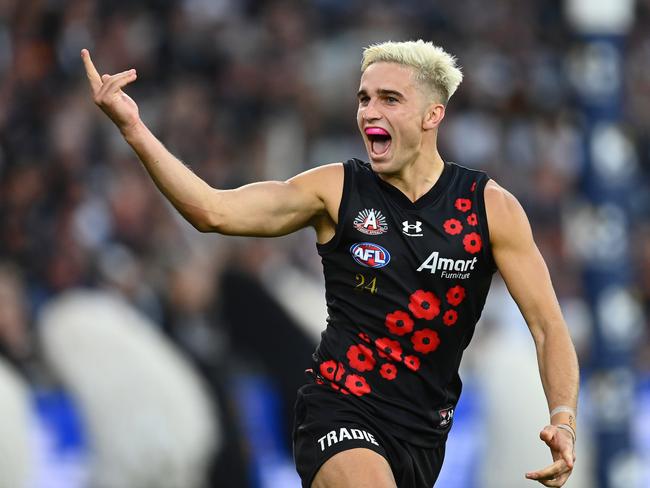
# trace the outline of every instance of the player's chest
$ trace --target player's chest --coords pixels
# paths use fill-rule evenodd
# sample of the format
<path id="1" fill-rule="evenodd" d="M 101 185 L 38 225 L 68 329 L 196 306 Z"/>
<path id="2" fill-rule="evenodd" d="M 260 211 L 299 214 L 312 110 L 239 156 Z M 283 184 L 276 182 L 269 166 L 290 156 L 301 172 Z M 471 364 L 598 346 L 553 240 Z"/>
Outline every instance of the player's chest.
<path id="1" fill-rule="evenodd" d="M 468 277 L 477 266 L 481 257 L 482 240 L 478 228 L 478 219 L 475 214 L 461 215 L 453 214 L 445 208 L 427 208 L 419 210 L 408 210 L 378 204 L 353 207 L 343 223 L 343 249 L 349 253 L 349 257 L 357 266 L 388 271 L 396 267 L 404 272 L 412 268 L 413 272 L 448 277 L 454 274 L 457 279 L 461 274 Z"/>

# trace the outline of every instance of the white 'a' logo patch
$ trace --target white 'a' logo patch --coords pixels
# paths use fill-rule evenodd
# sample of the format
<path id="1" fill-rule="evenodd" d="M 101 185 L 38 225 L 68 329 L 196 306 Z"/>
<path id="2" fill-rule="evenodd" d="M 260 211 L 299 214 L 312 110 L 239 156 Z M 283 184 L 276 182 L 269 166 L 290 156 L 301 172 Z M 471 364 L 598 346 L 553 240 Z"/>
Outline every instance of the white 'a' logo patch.
<path id="1" fill-rule="evenodd" d="M 353 224 L 356 230 L 368 235 L 379 235 L 388 231 L 388 227 L 385 216 L 378 210 L 372 209 L 365 209 L 359 212 L 356 218 L 354 219 Z"/>

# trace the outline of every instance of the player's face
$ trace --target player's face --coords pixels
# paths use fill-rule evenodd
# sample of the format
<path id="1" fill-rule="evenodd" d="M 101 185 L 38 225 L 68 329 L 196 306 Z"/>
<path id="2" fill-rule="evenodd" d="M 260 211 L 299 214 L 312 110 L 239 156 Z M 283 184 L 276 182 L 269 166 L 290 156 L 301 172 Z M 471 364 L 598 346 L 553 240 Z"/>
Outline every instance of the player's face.
<path id="1" fill-rule="evenodd" d="M 415 161 L 420 152 L 424 131 L 424 122 L 428 106 L 425 95 L 413 77 L 413 68 L 393 63 L 380 62 L 370 65 L 362 74 L 358 96 L 358 105 L 357 120 L 369 157 L 373 170 L 379 173 L 392 174 L 400 172 L 409 161 Z"/>

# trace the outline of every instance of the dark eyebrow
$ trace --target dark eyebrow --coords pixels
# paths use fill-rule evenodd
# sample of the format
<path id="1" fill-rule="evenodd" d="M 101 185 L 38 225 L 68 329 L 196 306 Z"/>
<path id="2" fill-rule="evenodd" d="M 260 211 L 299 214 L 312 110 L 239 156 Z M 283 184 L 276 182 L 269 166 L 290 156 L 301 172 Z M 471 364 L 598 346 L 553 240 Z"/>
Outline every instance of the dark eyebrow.
<path id="1" fill-rule="evenodd" d="M 403 94 L 398 91 L 389 89 L 381 89 L 377 90 L 378 95 L 386 97 L 387 96 L 392 96 L 397 98 L 404 99 L 405 98 Z M 367 93 L 365 89 L 360 89 L 357 94 L 357 98 L 359 98 L 363 96 L 367 96 Z"/>
<path id="2" fill-rule="evenodd" d="M 385 89 L 379 89 L 378 91 L 379 95 L 384 96 L 392 96 L 398 98 L 404 98 L 403 94 L 395 90 Z"/>

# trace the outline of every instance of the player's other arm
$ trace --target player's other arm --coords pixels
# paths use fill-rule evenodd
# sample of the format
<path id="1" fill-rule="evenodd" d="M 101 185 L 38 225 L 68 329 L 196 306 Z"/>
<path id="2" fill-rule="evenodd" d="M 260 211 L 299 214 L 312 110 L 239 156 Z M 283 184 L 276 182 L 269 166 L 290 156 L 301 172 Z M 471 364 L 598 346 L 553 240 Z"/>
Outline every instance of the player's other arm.
<path id="1" fill-rule="evenodd" d="M 233 190 L 221 190 L 213 188 L 200 178 L 169 152 L 140 120 L 134 127 L 123 131 L 124 137 L 136 153 L 158 188 L 184 217 L 196 228 L 203 232 L 216 232 L 227 235 L 270 237 L 284 235 L 310 225 L 318 228 L 319 222 L 328 218 L 325 191 L 340 185 L 343 177 L 342 164 L 323 166 L 304 172 L 286 181 L 268 181 L 249 184 Z"/>
<path id="2" fill-rule="evenodd" d="M 554 291 L 547 267 L 534 241 L 530 225 L 523 209 L 515 197 L 491 180 L 484 191 L 492 251 L 498 268 L 513 298 L 522 312 L 534 339 L 541 378 L 550 412 L 559 406 L 567 406 L 576 411 L 579 377 L 577 357 Z M 572 413 L 559 412 L 550 419 L 550 424 L 539 435 L 550 447 L 555 461 L 550 467 L 526 475 L 547 486 L 562 486 L 570 474 L 574 462 L 573 443 L 570 432 L 554 426 L 569 423 L 575 430 L 575 418 Z"/>
<path id="3" fill-rule="evenodd" d="M 112 75 L 100 76 L 92 62 L 88 50 L 82 50 L 82 56 L 95 102 L 117 126 L 126 140 L 134 150 L 159 189 L 183 216 L 195 227 L 204 232 L 212 231 L 224 234 L 267 237 L 287 234 L 309 225 L 316 226 L 320 241 L 327 240 L 328 235 L 323 236 L 323 228 L 329 229 L 332 225 L 319 225 L 325 221 L 330 221 L 329 215 L 332 210 L 326 206 L 327 194 L 342 186 L 343 170 L 340 164 L 328 165 L 305 172 L 285 182 L 273 181 L 250 184 L 234 190 L 218 190 L 211 187 L 169 152 L 140 119 L 137 104 L 121 89 L 136 79 L 135 69 Z"/>

